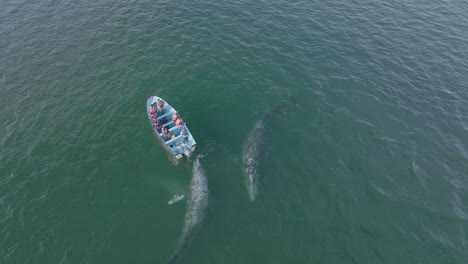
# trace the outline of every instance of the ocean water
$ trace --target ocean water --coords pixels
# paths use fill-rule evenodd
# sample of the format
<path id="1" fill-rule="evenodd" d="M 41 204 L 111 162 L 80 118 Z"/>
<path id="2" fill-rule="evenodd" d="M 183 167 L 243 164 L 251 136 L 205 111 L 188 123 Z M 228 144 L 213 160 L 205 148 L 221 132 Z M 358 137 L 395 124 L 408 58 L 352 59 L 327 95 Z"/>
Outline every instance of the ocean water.
<path id="1" fill-rule="evenodd" d="M 468 1 L 445 1 L 355 1 L 223 1 L 107 1 L 6 0 L 0 9 L 0 264 L 43 263 L 165 263 L 174 252 L 184 224 L 186 200 L 167 205 L 174 195 L 186 192 L 190 182 L 192 162 L 172 164 L 150 128 L 145 112 L 146 95 L 158 94 L 178 109 L 197 141 L 197 149 L 208 178 L 209 192 L 208 210 L 202 224 L 179 258 L 179 263 L 468 263 Z M 260 162 L 257 199 L 250 202 L 242 172 L 242 147 L 254 125 L 271 109 L 290 96 L 296 99 L 266 120 L 262 140 L 268 143 L 256 157 Z"/>

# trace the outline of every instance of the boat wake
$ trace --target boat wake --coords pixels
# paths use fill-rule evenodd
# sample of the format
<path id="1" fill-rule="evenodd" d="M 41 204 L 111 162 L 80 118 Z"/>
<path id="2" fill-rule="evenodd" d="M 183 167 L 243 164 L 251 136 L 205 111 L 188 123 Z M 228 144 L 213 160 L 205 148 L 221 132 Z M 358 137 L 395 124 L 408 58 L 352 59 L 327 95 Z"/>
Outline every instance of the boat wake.
<path id="1" fill-rule="evenodd" d="M 206 173 L 200 162 L 198 157 L 194 162 L 188 197 L 183 230 L 174 254 L 169 259 L 168 263 L 177 263 L 177 261 L 203 221 L 208 203 L 208 187 Z"/>
<path id="2" fill-rule="evenodd" d="M 205 157 L 208 156 L 209 153 L 217 148 L 216 143 L 212 141 L 209 141 L 205 144 L 206 146 L 203 151 L 199 154 L 196 157 L 200 159 Z"/>

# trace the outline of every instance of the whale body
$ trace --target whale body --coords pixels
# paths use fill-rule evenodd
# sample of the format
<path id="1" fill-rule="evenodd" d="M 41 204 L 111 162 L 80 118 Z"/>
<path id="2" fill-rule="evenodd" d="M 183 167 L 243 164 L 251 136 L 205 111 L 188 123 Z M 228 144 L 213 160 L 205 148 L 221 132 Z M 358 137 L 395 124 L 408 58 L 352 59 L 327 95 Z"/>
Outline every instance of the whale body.
<path id="1" fill-rule="evenodd" d="M 181 254 L 189 243 L 192 237 L 193 237 L 203 221 L 208 204 L 208 185 L 205 171 L 198 158 L 194 162 L 192 173 L 192 177 L 188 194 L 184 223 L 183 229 L 176 249 L 174 253 L 169 259 L 168 263 L 176 263 Z"/>
<path id="2" fill-rule="evenodd" d="M 244 143 L 242 151 L 242 169 L 245 179 L 245 183 L 249 199 L 254 202 L 257 194 L 260 177 L 260 172 L 266 148 L 266 143 L 264 135 L 265 133 L 265 124 L 272 118 L 280 114 L 284 107 L 292 103 L 296 102 L 295 98 L 289 95 L 289 98 L 272 107 L 258 120 L 250 131 Z"/>

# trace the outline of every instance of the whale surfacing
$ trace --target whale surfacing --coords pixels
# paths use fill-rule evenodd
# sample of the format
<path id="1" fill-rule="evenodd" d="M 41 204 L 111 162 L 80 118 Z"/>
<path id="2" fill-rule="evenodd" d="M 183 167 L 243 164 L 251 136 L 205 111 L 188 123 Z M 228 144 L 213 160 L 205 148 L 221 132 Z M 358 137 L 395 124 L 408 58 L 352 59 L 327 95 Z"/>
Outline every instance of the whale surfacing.
<path id="1" fill-rule="evenodd" d="M 194 162 L 192 173 L 192 179 L 191 179 L 185 215 L 183 230 L 176 249 L 174 253 L 169 259 L 168 263 L 176 263 L 179 257 L 203 221 L 208 204 L 208 187 L 206 173 L 198 158 Z"/>

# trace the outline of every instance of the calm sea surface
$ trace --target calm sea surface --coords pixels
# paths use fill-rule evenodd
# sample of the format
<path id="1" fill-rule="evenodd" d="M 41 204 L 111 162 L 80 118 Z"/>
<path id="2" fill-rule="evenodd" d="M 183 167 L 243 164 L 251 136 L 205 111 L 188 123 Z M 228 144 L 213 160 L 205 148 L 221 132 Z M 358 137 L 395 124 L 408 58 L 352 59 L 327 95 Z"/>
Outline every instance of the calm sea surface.
<path id="1" fill-rule="evenodd" d="M 201 161 L 207 173 L 210 196 L 205 220 L 180 257 L 180 263 L 249 263 L 468 263 L 468 2 L 460 0 L 331 1 L 223 1 L 160 1 L 5 0 L 0 7 L 0 264 L 40 263 L 165 263 L 174 251 L 183 227 L 187 199 L 168 206 L 170 198 L 187 190 L 190 181 L 192 162 L 173 166 L 150 128 L 145 112 L 147 94 L 158 94 L 178 109 L 198 143 L 196 154 L 206 155 Z M 257 157 L 262 164 L 257 198 L 249 201 L 242 172 L 242 146 L 252 128 L 267 111 L 291 95 L 297 100 L 266 120 L 263 139 L 270 144 Z"/>

